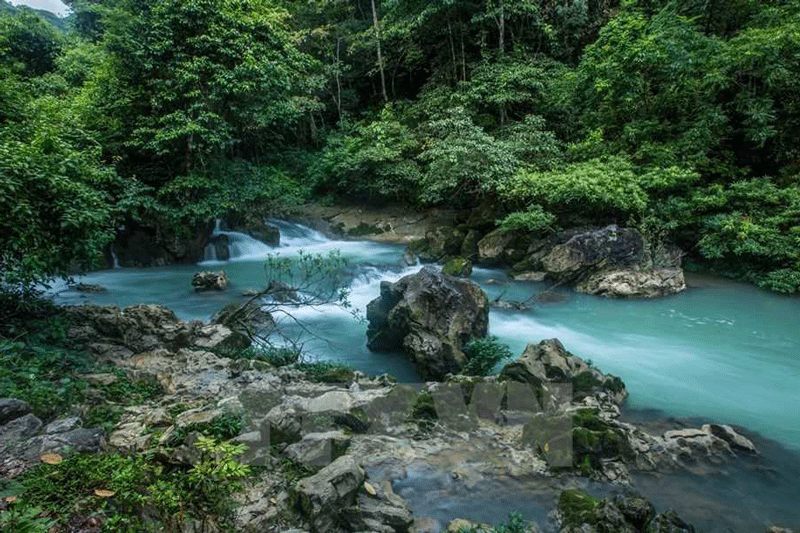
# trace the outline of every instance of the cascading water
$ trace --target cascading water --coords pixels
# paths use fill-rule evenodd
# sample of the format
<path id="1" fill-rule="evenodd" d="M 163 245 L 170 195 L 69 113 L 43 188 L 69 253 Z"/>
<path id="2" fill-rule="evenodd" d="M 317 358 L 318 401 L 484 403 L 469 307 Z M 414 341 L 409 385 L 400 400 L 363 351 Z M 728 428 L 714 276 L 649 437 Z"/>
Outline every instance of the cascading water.
<path id="1" fill-rule="evenodd" d="M 216 219 L 215 226 L 212 236 L 212 241 L 204 248 L 204 260 L 202 264 L 215 264 L 220 262 L 217 256 L 216 244 L 213 237 L 226 236 L 229 255 L 228 261 L 249 261 L 262 259 L 276 251 L 274 247 L 268 245 L 244 233 L 235 231 L 225 231 L 221 230 L 221 219 Z"/>

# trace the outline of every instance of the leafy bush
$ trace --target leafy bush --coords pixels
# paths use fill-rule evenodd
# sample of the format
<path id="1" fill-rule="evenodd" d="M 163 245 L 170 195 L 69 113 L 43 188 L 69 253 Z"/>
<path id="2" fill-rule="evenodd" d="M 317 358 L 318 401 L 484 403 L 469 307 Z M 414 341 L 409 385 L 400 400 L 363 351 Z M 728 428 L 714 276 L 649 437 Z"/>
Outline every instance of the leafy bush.
<path id="1" fill-rule="evenodd" d="M 503 344 L 495 337 L 487 337 L 485 338 L 471 339 L 464 348 L 464 352 L 467 358 L 467 362 L 461 372 L 468 375 L 484 376 L 488 375 L 502 360 L 512 357 L 512 353 L 507 345 Z"/>

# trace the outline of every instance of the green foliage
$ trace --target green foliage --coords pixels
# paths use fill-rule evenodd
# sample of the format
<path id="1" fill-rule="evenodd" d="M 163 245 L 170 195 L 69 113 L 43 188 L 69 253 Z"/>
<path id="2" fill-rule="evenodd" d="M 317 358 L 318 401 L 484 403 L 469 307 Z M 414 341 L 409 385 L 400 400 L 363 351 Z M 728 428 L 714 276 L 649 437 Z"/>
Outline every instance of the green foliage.
<path id="1" fill-rule="evenodd" d="M 507 345 L 503 344 L 495 337 L 478 338 L 470 340 L 465 346 L 463 351 L 467 358 L 467 362 L 461 372 L 468 375 L 484 376 L 489 375 L 499 362 L 512 357 L 512 353 Z"/>
<path id="2" fill-rule="evenodd" d="M 13 64 L 14 69 L 26 76 L 39 76 L 54 70 L 56 59 L 62 45 L 62 37 L 53 26 L 40 17 L 25 10 L 14 16 L 0 16 L 0 62 Z"/>
<path id="3" fill-rule="evenodd" d="M 425 128 L 427 138 L 424 149 L 418 158 L 425 163 L 421 194 L 423 200 L 430 203 L 446 201 L 452 207 L 471 203 L 500 189 L 522 164 L 509 144 L 494 138 L 474 124 L 464 108 L 457 107 L 449 110 L 440 117 L 429 122 Z"/>
<path id="4" fill-rule="evenodd" d="M 631 164 L 623 158 L 605 158 L 570 164 L 561 169 L 547 172 L 533 171 L 520 171 L 502 188 L 502 196 L 510 201 L 531 205 L 526 213 L 505 220 L 507 225 L 530 223 L 534 229 L 550 223 L 550 219 L 542 209 L 562 214 L 577 212 L 584 216 L 590 216 L 597 221 L 627 220 L 629 216 L 643 213 L 647 206 L 648 196 L 641 186 Z"/>
<path id="5" fill-rule="evenodd" d="M 191 432 L 198 432 L 202 437 L 226 441 L 231 439 L 241 434 L 244 424 L 242 415 L 237 413 L 223 413 L 206 422 L 191 423 L 181 428 L 176 429 L 169 441 L 171 446 L 177 446 L 184 443 Z"/>
<path id="6" fill-rule="evenodd" d="M 323 383 L 347 383 L 353 380 L 354 372 L 353 368 L 345 364 L 335 361 L 312 361 L 310 362 L 302 362 L 297 365 L 298 369 L 306 373 L 310 380 Z"/>
<path id="7" fill-rule="evenodd" d="M 98 515 L 104 518 L 104 531 L 180 531 L 182 522 L 187 518 L 212 519 L 224 523 L 230 511 L 230 495 L 241 489 L 241 480 L 251 474 L 250 468 L 235 461 L 244 449 L 243 445 L 219 442 L 213 438 L 199 437 L 195 445 L 201 453 L 200 459 L 192 468 L 186 469 L 165 466 L 146 455 L 130 456 L 111 454 L 72 455 L 57 465 L 40 465 L 27 472 L 20 478 L 22 486 L 14 509 L 20 509 L 18 515 L 30 521 L 35 519 L 41 508 L 61 524 L 66 523 L 80 501 L 81 513 Z M 110 497 L 95 495 L 97 489 L 112 492 Z"/>
<path id="8" fill-rule="evenodd" d="M 5 531 L 20 533 L 48 533 L 56 522 L 44 517 L 41 509 L 34 507 L 26 507 L 19 510 L 15 506 L 0 513 L 0 527 Z"/>
<path id="9" fill-rule="evenodd" d="M 124 189 L 113 168 L 101 162 L 101 150 L 94 140 L 76 127 L 78 120 L 57 98 L 44 97 L 25 104 L 26 121 L 0 129 L 0 208 L 4 214 L 5 229 L 0 236 L 0 274 L 3 282 L 28 284 L 61 274 L 78 265 L 96 265 L 103 248 L 113 238 L 113 193 Z"/>
<path id="10" fill-rule="evenodd" d="M 307 174 L 317 187 L 326 187 L 344 194 L 354 194 L 370 199 L 401 199 L 414 192 L 420 177 L 419 165 L 413 158 L 418 149 L 418 143 L 413 132 L 399 121 L 392 107 L 387 105 L 375 120 L 350 124 L 344 122 L 340 131 L 329 135 L 325 148 L 312 164 Z"/>

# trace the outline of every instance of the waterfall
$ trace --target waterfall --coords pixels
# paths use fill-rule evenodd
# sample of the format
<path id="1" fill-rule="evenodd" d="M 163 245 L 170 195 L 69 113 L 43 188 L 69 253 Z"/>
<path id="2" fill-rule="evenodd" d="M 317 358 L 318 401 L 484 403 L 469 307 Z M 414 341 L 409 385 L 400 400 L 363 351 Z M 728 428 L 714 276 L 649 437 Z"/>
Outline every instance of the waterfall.
<path id="1" fill-rule="evenodd" d="M 115 250 L 115 245 L 113 242 L 110 247 L 110 253 L 112 260 L 112 268 L 116 269 L 120 268 L 119 262 Z"/>

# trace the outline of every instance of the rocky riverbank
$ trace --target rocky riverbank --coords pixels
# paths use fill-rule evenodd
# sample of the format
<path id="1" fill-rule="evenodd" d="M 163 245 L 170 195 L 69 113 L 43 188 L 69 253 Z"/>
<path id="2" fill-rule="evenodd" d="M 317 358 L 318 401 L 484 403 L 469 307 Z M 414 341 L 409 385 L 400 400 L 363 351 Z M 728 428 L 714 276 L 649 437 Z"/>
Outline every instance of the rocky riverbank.
<path id="1" fill-rule="evenodd" d="M 468 212 L 432 210 L 413 215 L 400 208 L 370 209 L 307 205 L 292 212 L 291 216 L 332 236 L 409 244 L 404 260 L 411 264 L 440 262 L 450 274 L 469 276 L 473 265 L 508 268 L 513 279 L 528 281 L 547 281 L 554 285 L 570 285 L 582 292 L 611 297 L 636 298 L 653 298 L 677 293 L 687 289 L 681 264 L 682 251 L 668 243 L 650 241 L 636 229 L 612 225 L 600 228 L 575 228 L 557 232 L 541 233 L 502 229 L 496 226 L 498 213 L 488 208 Z"/>
<path id="2" fill-rule="evenodd" d="M 449 525 L 417 513 L 393 488 L 421 468 L 449 475 L 449 483 L 477 492 L 485 485 L 515 486 L 521 479 L 538 487 L 554 505 L 552 514 L 541 527 L 566 531 L 694 531 L 691 527 L 664 509 L 655 510 L 642 499 L 600 500 L 563 489 L 585 485 L 585 481 L 634 491 L 631 472 L 689 472 L 712 476 L 733 462 L 758 460 L 759 452 L 752 442 L 728 426 L 711 424 L 691 429 L 672 429 L 656 434 L 620 419 L 620 407 L 627 394 L 621 379 L 606 375 L 571 353 L 556 339 L 530 343 L 520 358 L 507 364 L 498 376 L 485 378 L 449 373 L 437 381 L 414 384 L 396 383 L 390 376 L 372 377 L 344 369 L 272 362 L 248 353 L 249 338 L 223 325 L 179 321 L 170 310 L 157 306 L 136 306 L 122 310 L 111 307 L 80 306 L 66 309 L 69 338 L 135 379 L 154 379 L 163 391 L 157 398 L 125 408 L 120 420 L 110 428 L 82 428 L 80 414 L 45 422 L 31 414 L 23 401 L 5 400 L 1 404 L 0 457 L 4 475 L 13 477 L 38 464 L 46 453 L 67 457 L 75 453 L 145 454 L 166 465 L 197 465 L 199 428 L 237 421 L 232 441 L 246 445 L 241 461 L 256 467 L 235 496 L 231 526 L 238 531 L 285 531 L 295 528 L 307 531 L 440 531 Z M 214 521 L 185 517 L 181 532 L 217 531 Z M 93 382 L 114 379 L 113 375 L 96 375 Z M 153 520 L 142 508 L 142 521 Z"/>

